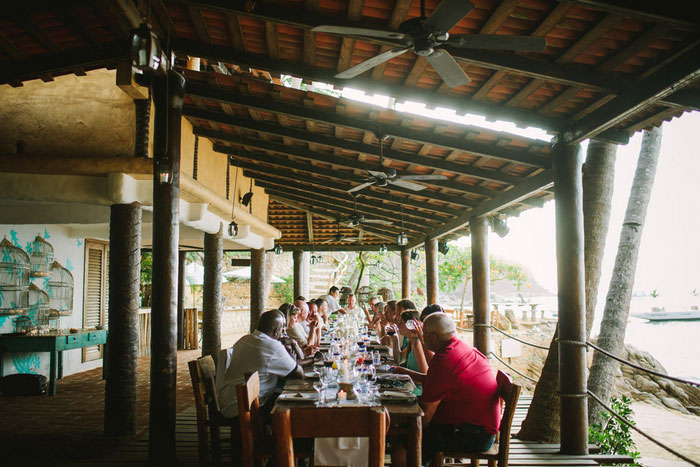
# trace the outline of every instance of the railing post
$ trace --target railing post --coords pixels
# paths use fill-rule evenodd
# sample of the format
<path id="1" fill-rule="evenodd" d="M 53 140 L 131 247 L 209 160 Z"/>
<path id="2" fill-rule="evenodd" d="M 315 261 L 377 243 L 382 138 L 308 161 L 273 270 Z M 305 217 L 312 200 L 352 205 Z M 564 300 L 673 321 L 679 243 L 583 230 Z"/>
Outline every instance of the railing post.
<path id="1" fill-rule="evenodd" d="M 437 247 L 437 238 L 433 238 L 425 241 L 426 278 L 427 300 L 428 305 L 433 304 L 438 302 L 438 270 Z"/>
<path id="2" fill-rule="evenodd" d="M 474 346 L 484 355 L 489 356 L 490 352 L 490 301 L 489 297 L 490 279 L 488 244 L 488 220 L 484 217 L 470 219 L 472 266 L 473 315 L 474 332 L 473 337 Z"/>
<path id="3" fill-rule="evenodd" d="M 104 366 L 108 369 L 105 387 L 105 407 L 104 428 L 106 436 L 120 436 L 131 435 L 136 432 L 137 400 L 137 368 L 138 346 L 140 262 L 141 232 L 141 207 L 139 203 L 111 205 L 110 232 L 109 291 L 108 342 L 109 350 L 105 356 Z"/>
<path id="4" fill-rule="evenodd" d="M 571 146 L 556 143 L 552 149 L 554 172 L 558 298 L 559 346 L 559 364 L 561 408 L 560 418 L 561 430 L 561 454 L 579 455 L 588 453 L 588 425 L 586 387 L 585 309 L 583 212 L 582 203 L 582 152 L 579 145 Z"/>

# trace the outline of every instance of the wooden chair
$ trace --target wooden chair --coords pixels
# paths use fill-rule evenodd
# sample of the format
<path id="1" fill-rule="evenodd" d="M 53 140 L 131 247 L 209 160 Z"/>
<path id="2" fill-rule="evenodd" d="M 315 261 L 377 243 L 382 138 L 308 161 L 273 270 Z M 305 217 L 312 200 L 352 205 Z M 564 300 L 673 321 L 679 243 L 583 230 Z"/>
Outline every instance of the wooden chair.
<path id="1" fill-rule="evenodd" d="M 220 426 L 231 426 L 231 419 L 226 417 L 221 413 L 215 385 L 216 369 L 212 356 L 207 356 L 188 362 L 189 369 L 193 387 L 197 419 L 199 466 L 207 466 L 209 462 L 209 436 L 211 436 L 211 449 L 213 461 L 217 464 L 221 462 L 221 445 Z"/>
<path id="2" fill-rule="evenodd" d="M 499 431 L 497 441 L 488 451 L 479 453 L 461 452 L 447 451 L 449 452 L 438 452 L 434 456 L 430 467 L 442 467 L 445 458 L 459 459 L 460 458 L 471 458 L 471 466 L 475 467 L 479 465 L 479 459 L 487 459 L 489 467 L 507 467 L 508 463 L 510 436 L 511 427 L 521 388 L 521 386 L 514 384 L 508 374 L 500 370 L 497 374 L 498 391 L 503 405 L 503 413 Z M 453 465 L 464 465 L 458 463 Z"/>
<path id="3" fill-rule="evenodd" d="M 379 407 L 338 407 L 332 408 L 296 407 L 292 410 L 285 408 L 277 408 L 273 415 L 273 429 L 275 440 L 275 458 L 277 467 L 294 467 L 294 452 L 293 439 L 302 438 L 329 437 L 369 437 L 368 467 L 383 467 L 386 432 L 389 425 L 386 409 Z"/>
<path id="4" fill-rule="evenodd" d="M 259 403 L 260 383 L 258 371 L 253 373 L 247 377 L 245 383 L 236 386 L 237 400 L 239 417 L 241 441 L 242 461 L 243 467 L 260 467 L 264 465 L 264 459 L 268 459 L 272 458 L 271 442 L 265 443 L 265 439 L 262 420 Z"/>

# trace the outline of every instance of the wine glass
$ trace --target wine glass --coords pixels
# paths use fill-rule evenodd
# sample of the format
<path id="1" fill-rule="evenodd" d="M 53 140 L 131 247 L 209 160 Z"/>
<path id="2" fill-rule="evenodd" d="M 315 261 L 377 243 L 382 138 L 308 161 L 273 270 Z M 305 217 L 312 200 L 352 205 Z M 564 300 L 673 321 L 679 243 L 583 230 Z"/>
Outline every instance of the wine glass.
<path id="1" fill-rule="evenodd" d="M 313 382 L 313 387 L 316 392 L 317 392 L 318 396 L 318 404 L 316 405 L 323 405 L 325 402 L 325 394 L 324 390 L 325 386 L 324 382 L 323 382 L 320 377 L 319 380 Z"/>

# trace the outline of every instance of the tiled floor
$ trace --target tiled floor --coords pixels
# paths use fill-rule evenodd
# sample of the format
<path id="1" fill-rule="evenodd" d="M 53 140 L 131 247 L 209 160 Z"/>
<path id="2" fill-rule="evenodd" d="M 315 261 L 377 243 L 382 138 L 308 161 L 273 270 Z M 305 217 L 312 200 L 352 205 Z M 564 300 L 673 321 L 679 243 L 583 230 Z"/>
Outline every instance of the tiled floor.
<path id="1" fill-rule="evenodd" d="M 54 465 L 66 460 L 100 459 L 110 452 L 118 450 L 125 440 L 106 437 L 103 433 L 104 393 L 105 384 L 102 378 L 102 369 L 98 368 L 69 376 L 57 381 L 56 396 L 0 397 L 0 465 L 26 465 L 31 462 L 40 465 Z M 200 356 L 202 350 L 178 351 L 177 386 L 177 412 L 183 411 L 194 404 L 187 362 Z M 150 357 L 140 357 L 138 363 L 138 400 L 137 421 L 139 435 L 148 432 Z M 228 335 L 223 338 L 223 346 L 230 346 L 241 335 Z"/>

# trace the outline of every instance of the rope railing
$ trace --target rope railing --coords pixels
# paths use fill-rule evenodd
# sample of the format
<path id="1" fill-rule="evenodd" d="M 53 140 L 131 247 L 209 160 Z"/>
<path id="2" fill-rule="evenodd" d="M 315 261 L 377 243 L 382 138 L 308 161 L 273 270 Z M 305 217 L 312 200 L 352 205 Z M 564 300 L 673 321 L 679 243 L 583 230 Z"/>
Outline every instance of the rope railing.
<path id="1" fill-rule="evenodd" d="M 601 353 L 619 362 L 634 368 L 638 370 L 643 371 L 658 377 L 685 384 L 691 385 L 696 387 L 700 387 L 700 383 L 668 375 L 640 366 L 608 352 L 589 341 L 585 342 L 563 341 L 558 340 L 558 342 L 566 344 L 588 346 Z M 491 328 L 508 337 L 529 346 L 544 350 L 548 350 L 549 348 L 520 339 L 500 329 L 493 325 L 489 325 Z"/>
<path id="2" fill-rule="evenodd" d="M 593 399 L 604 408 L 612 415 L 620 421 L 634 430 L 660 447 L 671 453 L 686 462 L 696 467 L 700 467 L 700 463 L 692 460 L 680 453 L 662 443 L 646 433 L 617 413 L 610 407 L 606 404 L 592 392 L 589 389 L 587 392 L 589 397 Z"/>
<path id="3" fill-rule="evenodd" d="M 662 373 L 640 366 L 628 361 L 623 359 L 608 352 L 598 346 L 593 344 L 589 341 L 587 345 L 607 356 L 621 363 L 625 364 L 634 368 L 654 375 L 663 378 L 682 383 L 698 387 L 700 387 L 700 383 L 682 379 L 677 377 L 666 375 Z"/>
<path id="4" fill-rule="evenodd" d="M 516 337 L 500 329 L 493 325 L 490 325 L 491 328 L 508 337 L 529 346 L 545 350 L 549 350 L 549 347 L 543 346 L 537 344 L 531 343 Z"/>
<path id="5" fill-rule="evenodd" d="M 538 381 L 530 377 L 519 371 L 498 357 L 495 353 L 492 352 L 488 353 L 501 363 L 512 371 L 531 382 L 536 383 Z"/>

